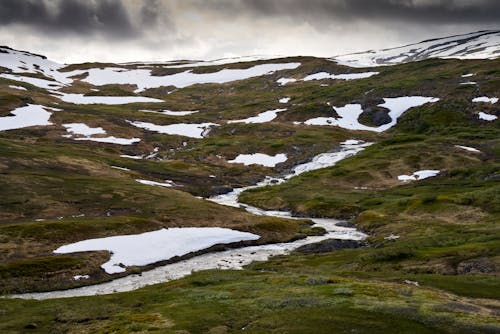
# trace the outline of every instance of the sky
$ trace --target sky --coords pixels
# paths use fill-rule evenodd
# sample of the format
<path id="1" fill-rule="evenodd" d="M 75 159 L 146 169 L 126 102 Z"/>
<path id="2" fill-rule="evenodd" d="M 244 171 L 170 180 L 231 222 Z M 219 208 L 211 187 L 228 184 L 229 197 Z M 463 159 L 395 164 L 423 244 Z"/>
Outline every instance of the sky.
<path id="1" fill-rule="evenodd" d="M 0 0 L 0 45 L 42 54 L 53 60 L 65 63 L 92 61 L 111 62 L 176 60 L 181 59 L 200 59 L 204 60 L 251 55 L 274 55 L 281 56 L 304 55 L 327 57 L 354 52 L 393 47 L 416 42 L 426 39 L 490 29 L 500 29 L 500 0 L 143 0 Z"/>

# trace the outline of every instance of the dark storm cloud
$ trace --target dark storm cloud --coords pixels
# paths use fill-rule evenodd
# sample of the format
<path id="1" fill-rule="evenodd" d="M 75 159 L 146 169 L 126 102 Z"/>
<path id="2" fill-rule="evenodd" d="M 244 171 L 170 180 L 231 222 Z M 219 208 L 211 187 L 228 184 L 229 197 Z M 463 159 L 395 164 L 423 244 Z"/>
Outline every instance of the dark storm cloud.
<path id="1" fill-rule="evenodd" d="M 234 15 L 255 15 L 259 17 L 282 17 L 296 19 L 314 24 L 324 20 L 333 19 L 340 22 L 350 20 L 381 21 L 385 20 L 403 22 L 429 24 L 470 24 L 479 23 L 484 24 L 499 23 L 500 13 L 500 0 L 494 0 L 306 0 L 224 0 L 205 2 L 201 6 Z"/>
<path id="2" fill-rule="evenodd" d="M 33 28 L 52 33 L 65 34 L 71 33 L 78 34 L 82 34 L 96 33 L 118 37 L 123 36 L 130 36 L 138 33 L 134 29 L 127 11 L 122 1 L 116 0 L 62 0 L 58 1 L 36 0 L 0 0 L 0 25 L 6 26 L 16 24 Z"/>

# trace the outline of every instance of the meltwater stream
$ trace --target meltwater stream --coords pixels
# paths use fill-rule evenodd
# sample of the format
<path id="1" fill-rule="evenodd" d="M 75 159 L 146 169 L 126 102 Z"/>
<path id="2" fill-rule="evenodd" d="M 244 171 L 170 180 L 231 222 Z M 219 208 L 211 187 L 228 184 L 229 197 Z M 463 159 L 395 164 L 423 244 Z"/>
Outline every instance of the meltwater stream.
<path id="1" fill-rule="evenodd" d="M 326 234 L 319 236 L 311 236 L 291 242 L 252 246 L 205 254 L 175 263 L 164 265 L 137 275 L 131 275 L 103 283 L 71 289 L 37 293 L 30 293 L 11 295 L 10 298 L 37 299 L 45 299 L 95 295 L 129 291 L 150 285 L 169 281 L 185 277 L 195 271 L 214 269 L 240 269 L 254 261 L 265 261 L 272 256 L 286 254 L 299 247 L 308 244 L 315 243 L 328 239 L 339 239 L 360 240 L 367 238 L 365 234 L 353 228 L 338 226 L 339 220 L 318 218 L 300 217 L 300 219 L 310 219 L 317 226 L 326 229 Z M 289 212 L 277 211 L 267 211 L 238 202 L 239 195 L 245 190 L 285 182 L 290 178 L 305 172 L 335 165 L 339 161 L 358 153 L 371 144 L 355 140 L 348 140 L 342 143 L 339 151 L 321 154 L 315 157 L 310 162 L 295 166 L 291 173 L 281 178 L 267 178 L 253 186 L 238 188 L 227 194 L 212 197 L 208 200 L 224 205 L 244 208 L 253 214 L 296 219 Z"/>

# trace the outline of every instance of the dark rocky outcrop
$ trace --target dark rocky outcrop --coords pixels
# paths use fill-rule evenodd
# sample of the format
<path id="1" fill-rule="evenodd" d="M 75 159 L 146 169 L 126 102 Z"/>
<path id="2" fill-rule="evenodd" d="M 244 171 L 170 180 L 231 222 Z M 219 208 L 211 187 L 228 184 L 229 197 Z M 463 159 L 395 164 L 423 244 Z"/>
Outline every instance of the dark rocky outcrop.
<path id="1" fill-rule="evenodd" d="M 299 247 L 296 251 L 301 253 L 308 254 L 315 254 L 326 253 L 331 252 L 336 250 L 356 248 L 363 247 L 367 246 L 366 242 L 353 240 L 329 239 L 317 243 L 309 244 Z"/>

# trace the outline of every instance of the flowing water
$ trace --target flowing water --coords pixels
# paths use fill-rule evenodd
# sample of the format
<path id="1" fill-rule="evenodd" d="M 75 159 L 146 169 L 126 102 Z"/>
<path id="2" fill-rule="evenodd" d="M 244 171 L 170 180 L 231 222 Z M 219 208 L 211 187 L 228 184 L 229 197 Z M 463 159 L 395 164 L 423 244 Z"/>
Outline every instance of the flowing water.
<path id="1" fill-rule="evenodd" d="M 310 219 L 315 226 L 325 228 L 326 234 L 319 236 L 311 236 L 291 242 L 244 247 L 218 252 L 208 253 L 175 263 L 169 264 L 135 275 L 131 275 L 108 282 L 66 290 L 12 295 L 11 298 L 38 299 L 45 299 L 106 294 L 135 290 L 145 286 L 169 281 L 185 277 L 195 271 L 214 269 L 243 269 L 243 266 L 255 261 L 265 261 L 272 256 L 283 255 L 301 246 L 329 239 L 337 239 L 360 240 L 367 238 L 365 234 L 353 228 L 338 226 L 341 221 L 334 219 L 300 217 L 300 219 Z M 282 183 L 294 176 L 309 171 L 332 166 L 336 163 L 361 151 L 370 144 L 354 140 L 349 140 L 342 143 L 340 151 L 321 154 L 313 158 L 310 162 L 296 166 L 291 173 L 281 178 L 268 178 L 252 186 L 235 189 L 229 193 L 212 197 L 208 200 L 224 205 L 236 207 L 242 207 L 253 214 L 294 219 L 298 219 L 288 212 L 278 211 L 267 211 L 238 202 L 239 196 L 244 190 Z"/>

